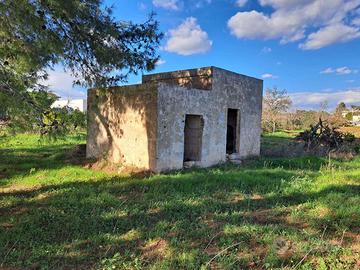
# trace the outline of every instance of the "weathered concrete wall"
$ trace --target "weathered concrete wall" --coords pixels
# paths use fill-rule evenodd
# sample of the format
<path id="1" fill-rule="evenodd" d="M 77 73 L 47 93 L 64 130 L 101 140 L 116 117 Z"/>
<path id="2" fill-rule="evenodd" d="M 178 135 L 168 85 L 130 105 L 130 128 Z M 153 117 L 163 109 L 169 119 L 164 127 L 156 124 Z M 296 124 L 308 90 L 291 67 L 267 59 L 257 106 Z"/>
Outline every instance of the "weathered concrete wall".
<path id="1" fill-rule="evenodd" d="M 156 170 L 156 139 L 157 127 L 156 123 L 157 113 L 157 92 L 156 85 L 152 84 L 118 87 L 107 89 L 92 89 L 88 91 L 88 127 L 87 150 L 87 157 L 94 157 L 99 158 L 105 156 L 109 160 L 116 163 L 120 163 L 126 166 L 134 166 L 145 169 Z"/>
<path id="2" fill-rule="evenodd" d="M 226 96 L 226 101 L 223 106 L 226 108 L 240 109 L 240 143 L 238 151 L 241 157 L 259 156 L 260 152 L 261 123 L 262 107 L 262 103 L 263 81 L 258 79 L 217 68 L 214 68 L 214 84 L 213 89 L 219 93 L 224 93 Z"/>
<path id="3" fill-rule="evenodd" d="M 204 124 L 201 161 L 196 162 L 198 166 L 205 167 L 213 165 L 226 160 L 226 148 L 227 114 L 228 108 L 235 109 L 239 109 L 240 113 L 239 125 L 240 127 L 240 140 L 238 152 L 241 157 L 257 156 L 260 152 L 261 116 L 262 90 L 262 80 L 257 79 L 216 68 L 202 68 L 200 73 L 210 74 L 211 78 L 211 87 L 210 91 L 179 86 L 160 81 L 158 92 L 158 127 L 157 136 L 158 140 L 157 149 L 157 171 L 183 168 L 184 137 L 184 132 L 185 118 L 186 114 L 202 115 L 204 120 Z"/>
<path id="4" fill-rule="evenodd" d="M 109 161 L 156 171 L 160 171 L 183 168 L 184 156 L 184 137 L 185 119 L 187 114 L 201 115 L 203 125 L 201 149 L 201 160 L 196 162 L 197 166 L 205 167 L 226 161 L 226 147 L 227 117 L 228 109 L 239 109 L 239 116 L 237 125 L 240 134 L 237 141 L 237 152 L 242 157 L 258 156 L 260 152 L 262 88 L 262 80 L 260 80 L 214 67 L 203 68 L 143 76 L 143 85 L 120 87 L 101 90 L 88 90 L 88 130 L 87 157 L 100 157 L 107 154 Z"/>

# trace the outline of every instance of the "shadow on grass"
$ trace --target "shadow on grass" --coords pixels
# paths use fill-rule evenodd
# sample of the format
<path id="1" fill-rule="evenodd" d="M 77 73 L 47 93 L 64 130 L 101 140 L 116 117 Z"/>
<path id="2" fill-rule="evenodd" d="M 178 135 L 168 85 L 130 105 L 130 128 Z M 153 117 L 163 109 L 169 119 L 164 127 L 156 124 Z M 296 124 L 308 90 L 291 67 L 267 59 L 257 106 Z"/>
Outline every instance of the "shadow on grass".
<path id="1" fill-rule="evenodd" d="M 71 165 L 69 162 L 69 153 L 77 146 L 73 144 L 69 144 L 67 145 L 40 145 L 36 148 L 0 149 L 0 187 L 9 184 L 12 178 L 19 176 L 25 176 L 30 174 L 30 170 L 55 169 L 59 169 L 63 167 Z"/>
<path id="2" fill-rule="evenodd" d="M 318 192 L 302 192 L 298 190 L 291 190 L 284 194 L 284 190 L 291 189 L 291 183 L 297 179 L 298 173 L 290 171 L 267 169 L 250 170 L 224 166 L 207 170 L 197 170 L 171 175 L 160 175 L 142 179 L 114 177 L 86 183 L 82 182 L 54 185 L 19 193 L 0 193 L 3 198 L 16 196 L 22 200 L 1 208 L 0 225 L 0 264 L 29 267 L 36 263 L 51 268 L 95 268 L 107 262 L 105 258 L 113 258 L 117 253 L 120 257 L 113 262 L 125 267 L 134 267 L 137 260 L 140 268 L 148 267 L 157 263 L 165 268 L 199 269 L 217 252 L 235 241 L 243 241 L 244 248 L 250 249 L 254 237 L 259 245 L 266 245 L 265 236 L 275 238 L 285 231 L 298 237 L 303 237 L 298 224 L 294 224 L 283 218 L 287 213 L 286 207 L 295 206 L 308 202 L 323 200 L 330 209 L 339 208 L 339 202 L 325 199 L 334 194 L 340 199 L 356 198 L 359 194 L 359 186 L 349 185 L 328 187 Z M 327 225 L 330 231 L 340 222 L 346 222 L 347 230 L 356 230 L 359 221 L 355 218 L 343 220 L 342 211 L 331 216 L 313 216 L 307 220 L 314 229 L 320 230 Z M 207 247 L 210 239 L 220 232 L 219 236 L 211 245 L 213 252 Z M 234 266 L 245 267 L 247 263 L 241 260 Z M 234 227 L 239 229 L 227 234 L 225 229 Z M 260 211 L 265 211 L 265 219 L 255 214 Z M 172 254 L 168 255 L 159 246 L 165 247 Z M 153 246 L 151 241 L 155 241 L 157 245 Z M 251 256 L 263 256 L 255 253 Z"/>
<path id="3" fill-rule="evenodd" d="M 309 236 L 302 232 L 307 226 L 320 233 L 326 226 L 331 233 L 344 228 L 357 233 L 359 221 L 358 209 L 349 207 L 359 203 L 359 186 L 353 185 L 328 186 L 318 191 L 312 191 L 309 187 L 314 179 L 320 175 L 319 170 L 326 161 L 320 158 L 303 158 L 288 159 L 273 158 L 250 161 L 243 168 L 227 165 L 212 168 L 175 172 L 141 179 L 135 176 L 125 177 L 107 177 L 90 181 L 53 184 L 28 190 L 1 192 L 0 197 L 0 268 L 4 266 L 50 269 L 81 269 L 115 267 L 122 269 L 141 269 L 149 267 L 157 269 L 198 269 L 223 248 L 240 241 L 241 251 L 247 255 L 239 260 L 238 248 L 217 259 L 218 267 L 225 269 L 249 268 L 248 264 L 253 261 L 259 262 L 259 269 L 267 262 L 274 268 L 283 265 L 284 261 L 273 259 L 270 248 L 274 239 L 284 234 L 295 241 L 307 241 Z M 26 176 L 31 168 L 55 170 L 68 165 L 66 155 L 75 145 L 55 145 L 36 148 L 0 149 L 0 169 L 6 168 L 5 174 L 8 180 L 18 176 Z M 314 214 L 306 215 L 292 221 L 291 210 L 314 204 L 333 210 L 322 215 Z"/>

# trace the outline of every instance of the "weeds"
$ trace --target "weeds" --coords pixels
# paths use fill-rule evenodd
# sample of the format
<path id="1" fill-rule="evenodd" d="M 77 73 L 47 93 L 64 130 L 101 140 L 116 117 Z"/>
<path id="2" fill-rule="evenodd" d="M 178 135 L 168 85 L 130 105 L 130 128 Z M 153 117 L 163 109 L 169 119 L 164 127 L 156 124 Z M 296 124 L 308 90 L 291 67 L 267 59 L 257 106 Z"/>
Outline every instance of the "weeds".
<path id="1" fill-rule="evenodd" d="M 49 269 L 252 269 L 354 269 L 359 263 L 360 183 L 360 158 L 344 161 L 311 157 L 291 158 L 271 158 L 249 161 L 246 165 L 239 167 L 227 164 L 207 169 L 194 169 L 165 174 L 156 174 L 145 178 L 94 171 L 69 162 L 67 153 L 72 151 L 76 145 L 83 142 L 83 137 L 73 136 L 53 144 L 38 145 L 37 138 L 30 135 L 21 135 L 0 141 L 0 264 L 2 268 L 15 267 Z"/>

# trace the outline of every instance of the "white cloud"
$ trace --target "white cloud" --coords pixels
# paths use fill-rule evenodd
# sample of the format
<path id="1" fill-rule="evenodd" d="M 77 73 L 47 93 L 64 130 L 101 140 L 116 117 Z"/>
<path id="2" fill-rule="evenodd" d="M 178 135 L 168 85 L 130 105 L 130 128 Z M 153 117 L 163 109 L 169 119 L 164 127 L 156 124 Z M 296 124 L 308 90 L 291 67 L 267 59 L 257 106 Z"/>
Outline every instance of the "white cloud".
<path id="1" fill-rule="evenodd" d="M 293 102 L 294 108 L 318 108 L 320 103 L 325 102 L 329 104 L 329 109 L 335 108 L 338 103 L 343 102 L 347 104 L 356 104 L 360 103 L 360 86 L 359 88 L 349 89 L 349 90 L 325 92 L 306 92 L 290 93 L 290 96 Z"/>
<path id="2" fill-rule="evenodd" d="M 179 4 L 177 0 L 153 0 L 152 2 L 155 7 L 158 7 L 171 10 L 179 10 Z"/>
<path id="3" fill-rule="evenodd" d="M 239 7 L 243 7 L 247 2 L 247 0 L 237 0 L 236 3 L 237 6 Z"/>
<path id="4" fill-rule="evenodd" d="M 270 73 L 266 73 L 261 76 L 263 79 L 276 79 L 279 77 L 277 76 L 276 76 Z"/>
<path id="5" fill-rule="evenodd" d="M 346 25 L 345 22 L 351 12 L 360 5 L 360 0 L 259 0 L 260 5 L 265 6 L 269 6 L 274 10 L 269 15 L 255 10 L 243 12 L 239 12 L 229 19 L 228 24 L 232 34 L 239 38 L 256 39 L 279 39 L 281 43 L 293 42 L 307 38 L 304 44 L 300 47 L 304 49 L 318 49 L 335 43 L 348 41 L 360 37 L 360 30 L 358 27 Z M 355 16 L 360 18 L 360 15 Z"/>
<path id="6" fill-rule="evenodd" d="M 213 41 L 209 40 L 207 32 L 203 31 L 197 23 L 197 19 L 193 17 L 188 17 L 185 21 L 176 28 L 169 31 L 170 38 L 168 40 L 164 49 L 169 52 L 173 52 L 177 53 L 181 55 L 189 55 L 201 53 L 205 53 L 210 50 Z"/>
<path id="7" fill-rule="evenodd" d="M 212 3 L 212 0 L 196 0 L 195 3 L 196 1 L 195 7 L 197 8 L 201 8 L 206 5 L 208 5 Z"/>
<path id="8" fill-rule="evenodd" d="M 323 74 L 330 74 L 335 72 L 335 70 L 334 69 L 329 67 L 330 68 L 326 68 L 326 69 L 321 71 L 320 73 Z"/>
<path id="9" fill-rule="evenodd" d="M 162 59 L 159 59 L 156 63 L 156 65 L 162 65 L 166 63 L 166 61 Z"/>
<path id="10" fill-rule="evenodd" d="M 145 5 L 143 2 L 139 2 L 141 3 L 138 3 L 138 6 L 139 10 L 143 11 L 147 9 L 146 3 Z"/>
<path id="11" fill-rule="evenodd" d="M 336 69 L 336 74 L 341 75 L 351 74 L 353 71 L 347 67 L 341 67 Z"/>
<path id="12" fill-rule="evenodd" d="M 322 48 L 335 43 L 343 43 L 360 37 L 360 32 L 359 28 L 348 26 L 341 23 L 330 25 L 322 28 L 318 31 L 309 35 L 305 43 L 300 44 L 300 48 L 307 50 L 317 49 Z"/>
<path id="13" fill-rule="evenodd" d="M 272 49 L 269 47 L 262 47 L 264 48 L 260 51 L 263 53 L 268 53 L 272 52 Z"/>
<path id="14" fill-rule="evenodd" d="M 343 75 L 354 74 L 358 73 L 358 70 L 355 69 L 353 70 L 346 66 L 342 66 L 344 67 L 334 68 L 329 67 L 324 70 L 323 70 L 319 73 L 324 74 L 330 74 L 334 73 L 338 75 Z"/>
<path id="15" fill-rule="evenodd" d="M 48 71 L 48 79 L 44 82 L 43 83 L 48 86 L 50 91 L 56 94 L 62 98 L 72 98 L 70 99 L 79 98 L 86 98 L 86 91 L 83 87 L 77 86 L 73 86 L 74 77 L 72 77 L 70 73 L 64 71 L 59 68 L 54 69 L 56 70 L 52 70 Z"/>

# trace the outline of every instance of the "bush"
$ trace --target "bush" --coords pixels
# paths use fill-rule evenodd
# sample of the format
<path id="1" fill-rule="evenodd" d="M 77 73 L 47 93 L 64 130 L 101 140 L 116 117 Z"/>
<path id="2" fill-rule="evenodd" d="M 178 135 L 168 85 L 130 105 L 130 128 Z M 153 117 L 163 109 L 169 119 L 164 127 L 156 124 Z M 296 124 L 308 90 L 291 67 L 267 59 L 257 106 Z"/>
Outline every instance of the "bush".
<path id="1" fill-rule="evenodd" d="M 48 110 L 43 113 L 42 120 L 42 124 L 40 130 L 41 137 L 42 136 L 46 135 L 53 139 L 58 136 L 62 136 L 66 134 L 86 128 L 86 114 L 76 109 L 75 110 L 69 107 L 64 107 L 62 108 L 55 108 Z"/>

